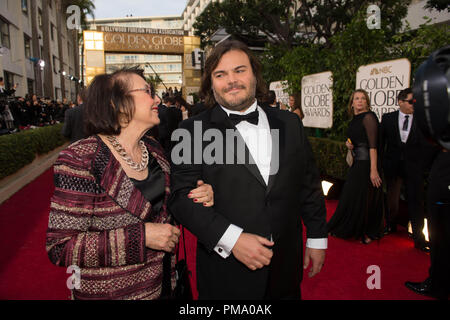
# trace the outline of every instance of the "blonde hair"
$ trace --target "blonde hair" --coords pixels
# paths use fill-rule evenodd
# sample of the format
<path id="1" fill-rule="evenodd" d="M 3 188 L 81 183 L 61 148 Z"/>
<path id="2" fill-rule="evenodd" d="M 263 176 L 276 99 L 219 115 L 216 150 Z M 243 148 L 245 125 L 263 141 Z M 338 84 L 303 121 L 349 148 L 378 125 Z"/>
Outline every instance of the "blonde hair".
<path id="1" fill-rule="evenodd" d="M 354 116 L 353 105 L 353 101 L 355 93 L 363 93 L 366 99 L 367 106 L 369 111 L 371 110 L 371 106 L 370 99 L 368 94 L 365 90 L 361 89 L 357 89 L 351 94 L 350 99 L 348 104 L 348 108 L 347 108 L 349 116 L 352 117 Z"/>

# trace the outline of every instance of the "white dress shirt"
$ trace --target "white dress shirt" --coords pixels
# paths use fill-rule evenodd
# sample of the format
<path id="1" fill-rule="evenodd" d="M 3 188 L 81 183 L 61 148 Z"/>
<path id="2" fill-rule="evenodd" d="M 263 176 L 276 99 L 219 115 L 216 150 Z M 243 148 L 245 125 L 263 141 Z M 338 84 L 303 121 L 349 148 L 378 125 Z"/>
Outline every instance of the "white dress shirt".
<path id="1" fill-rule="evenodd" d="M 270 127 L 267 116 L 261 107 L 257 106 L 256 100 L 253 105 L 243 112 L 229 110 L 223 107 L 222 108 L 228 115 L 232 113 L 242 115 L 248 114 L 256 110 L 259 112 L 258 124 L 254 125 L 246 121 L 239 122 L 236 126 L 239 133 L 242 137 L 266 184 L 268 184 L 270 169 L 270 163 L 272 156 L 272 139 L 270 131 Z M 230 255 L 232 250 L 240 235 L 244 230 L 238 226 L 231 224 L 221 238 L 214 249 L 221 257 L 226 258 Z M 306 246 L 310 248 L 323 249 L 327 249 L 327 238 L 321 238 L 319 239 L 307 239 Z"/>
<path id="2" fill-rule="evenodd" d="M 406 114 L 402 112 L 399 109 L 399 119 L 398 117 L 399 125 L 400 137 L 402 142 L 405 143 L 406 143 L 407 140 L 411 129 L 413 117 L 413 114 Z M 405 116 L 408 116 L 408 125 L 407 130 L 403 130 L 403 125 L 405 120 Z"/>

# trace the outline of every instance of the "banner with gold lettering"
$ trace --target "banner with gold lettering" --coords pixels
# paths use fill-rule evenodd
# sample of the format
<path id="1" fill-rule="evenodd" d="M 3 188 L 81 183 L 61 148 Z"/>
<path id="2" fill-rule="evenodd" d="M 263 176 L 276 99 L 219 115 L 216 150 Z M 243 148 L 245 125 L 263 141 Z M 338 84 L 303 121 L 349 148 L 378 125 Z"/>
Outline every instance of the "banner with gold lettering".
<path id="1" fill-rule="evenodd" d="M 408 59 L 402 58 L 403 59 L 392 60 L 368 65 L 360 66 L 356 76 L 356 89 L 363 89 L 368 92 L 371 103 L 371 108 L 377 115 L 377 117 L 381 120 L 382 114 L 398 110 L 397 94 L 402 90 L 409 87 L 410 83 L 411 65 Z"/>
<path id="2" fill-rule="evenodd" d="M 177 35 L 134 33 L 112 32 L 104 32 L 104 50 L 108 52 L 149 52 L 156 53 L 179 54 L 184 54 L 184 45 L 183 36 Z"/>
<path id="3" fill-rule="evenodd" d="M 333 83 L 332 72 L 329 71 L 320 73 L 308 75 L 302 78 L 302 92 L 301 94 L 302 100 L 301 104 L 304 115 L 303 123 L 305 127 L 324 128 L 331 128 L 333 123 L 333 102 L 332 89 Z"/>

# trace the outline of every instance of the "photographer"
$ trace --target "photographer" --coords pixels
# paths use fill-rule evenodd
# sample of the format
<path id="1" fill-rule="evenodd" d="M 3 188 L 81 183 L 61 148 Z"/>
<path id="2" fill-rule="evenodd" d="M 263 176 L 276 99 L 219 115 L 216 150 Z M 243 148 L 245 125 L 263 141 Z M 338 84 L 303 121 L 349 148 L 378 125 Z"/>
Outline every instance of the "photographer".
<path id="1" fill-rule="evenodd" d="M 416 73 L 415 84 L 413 89 L 416 100 L 414 106 L 417 110 L 418 121 L 424 134 L 440 145 L 440 150 L 433 163 L 429 177 L 428 196 L 430 243 L 431 243 L 429 276 L 424 282 L 405 282 L 406 287 L 417 293 L 434 297 L 440 299 L 447 300 L 450 292 L 450 164 L 450 81 L 449 77 L 450 63 L 450 45 L 436 51 L 421 65 Z"/>
<path id="2" fill-rule="evenodd" d="M 15 92 L 18 84 L 15 84 L 13 88 L 14 89 L 9 89 L 5 88 L 4 84 L 4 80 L 3 77 L 0 77 L 0 99 L 4 97 L 5 98 L 12 96 Z"/>
<path id="3" fill-rule="evenodd" d="M 10 101 L 12 97 L 16 90 L 15 90 L 18 84 L 14 85 L 13 89 L 7 89 L 4 85 L 4 81 L 3 77 L 0 77 L 0 134 L 6 134 L 11 132 L 15 129 L 14 126 L 14 118 L 10 108 Z"/>

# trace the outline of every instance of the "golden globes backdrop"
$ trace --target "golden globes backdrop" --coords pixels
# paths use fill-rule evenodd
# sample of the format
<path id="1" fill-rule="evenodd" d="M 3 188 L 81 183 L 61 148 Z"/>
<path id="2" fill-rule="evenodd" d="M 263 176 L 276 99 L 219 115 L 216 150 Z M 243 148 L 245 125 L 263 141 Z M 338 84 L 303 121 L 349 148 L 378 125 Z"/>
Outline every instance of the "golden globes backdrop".
<path id="1" fill-rule="evenodd" d="M 128 27 L 98 26 L 96 31 L 92 30 L 87 30 L 83 31 L 84 46 L 84 64 L 86 80 L 86 84 L 89 84 L 96 75 L 105 72 L 105 53 L 134 53 L 167 54 L 180 55 L 183 59 L 182 67 L 183 71 L 180 83 L 183 89 L 183 95 L 186 99 L 190 94 L 198 92 L 200 88 L 201 74 L 201 70 L 195 69 L 192 65 L 192 52 L 200 47 L 200 38 L 191 36 L 186 36 L 184 30 L 176 29 L 160 29 Z"/>
<path id="2" fill-rule="evenodd" d="M 408 59 L 402 58 L 403 59 L 392 60 L 368 65 L 360 66 L 356 76 L 356 89 L 363 89 L 368 92 L 371 103 L 371 108 L 377 115 L 377 117 L 381 120 L 382 114 L 398 110 L 397 94 L 402 90 L 409 87 L 410 83 L 411 65 Z"/>
<path id="3" fill-rule="evenodd" d="M 184 31 L 182 30 L 140 28 L 128 27 L 99 26 L 98 31 L 104 32 L 104 50 L 110 52 L 145 52 L 172 54 L 184 54 Z"/>
<path id="4" fill-rule="evenodd" d="M 328 71 L 320 73 L 304 76 L 302 79 L 302 99 L 301 104 L 304 115 L 303 123 L 305 127 L 324 128 L 331 128 L 333 123 L 333 107 L 332 84 L 333 86 L 332 72 Z"/>

